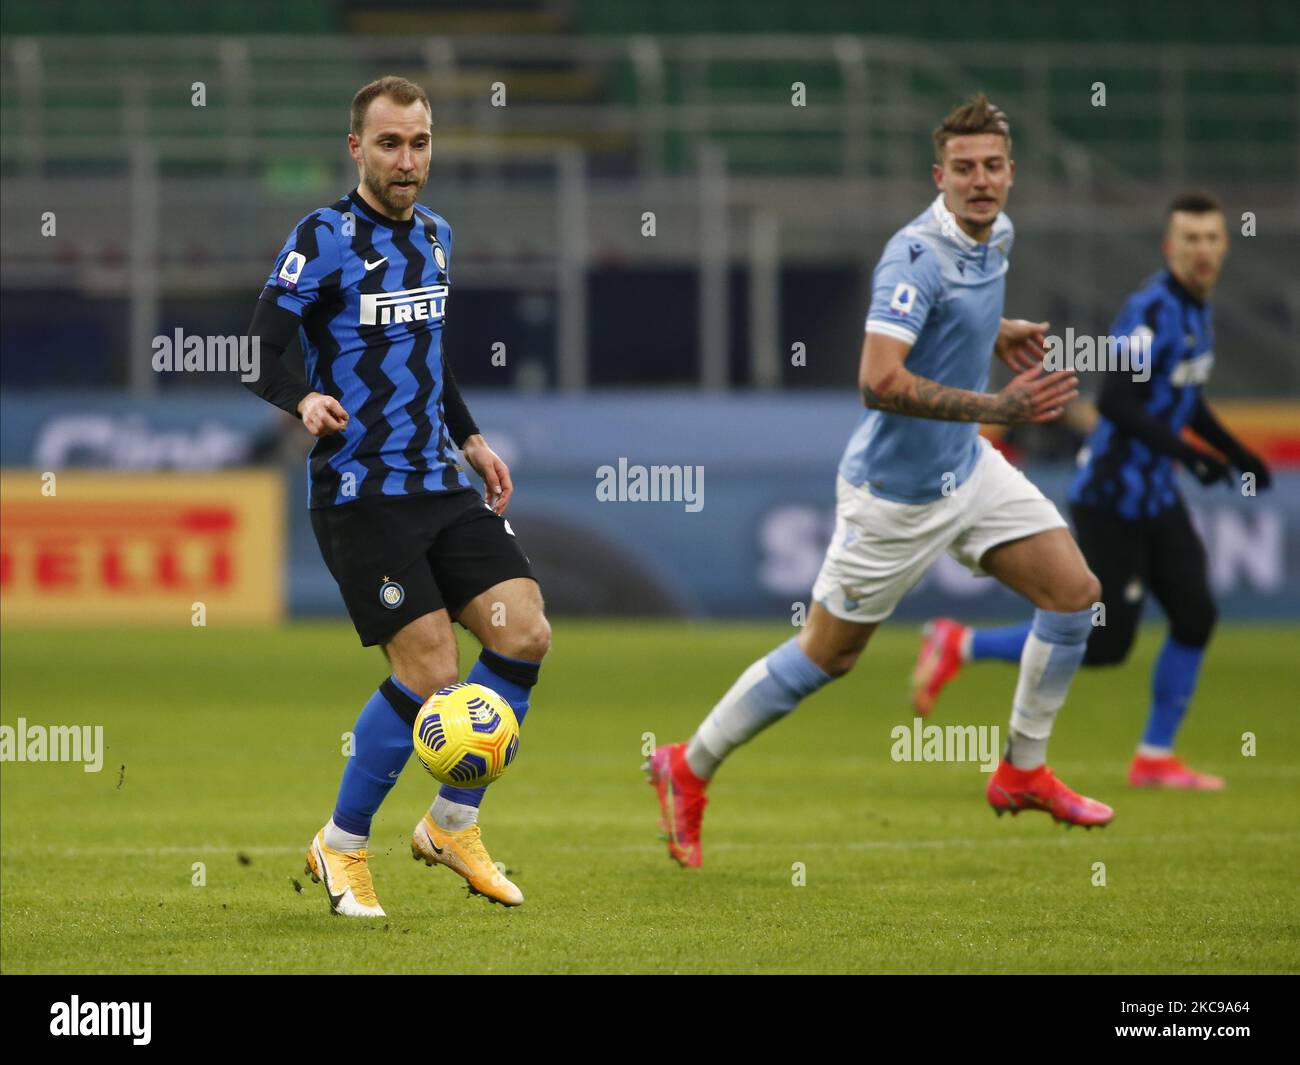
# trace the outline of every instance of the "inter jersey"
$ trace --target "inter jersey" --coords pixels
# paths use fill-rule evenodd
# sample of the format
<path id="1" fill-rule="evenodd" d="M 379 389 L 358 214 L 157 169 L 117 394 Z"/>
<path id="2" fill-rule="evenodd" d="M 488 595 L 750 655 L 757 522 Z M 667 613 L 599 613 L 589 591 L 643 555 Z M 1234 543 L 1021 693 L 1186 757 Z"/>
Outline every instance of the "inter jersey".
<path id="1" fill-rule="evenodd" d="M 442 409 L 442 333 L 449 288 L 452 233 L 445 219 L 417 204 L 410 221 L 393 221 L 372 210 L 355 191 L 330 206 L 313 212 L 299 223 L 282 248 L 260 298 L 299 317 L 305 371 L 310 388 L 337 399 L 350 416 L 343 432 L 319 438 L 309 457 L 309 503 L 312 508 L 344 504 L 361 498 L 449 491 L 471 486 L 457 465 Z"/>
<path id="2" fill-rule="evenodd" d="M 1113 338 L 1131 337 L 1130 344 L 1150 340 L 1151 370 L 1148 380 L 1131 384 L 1144 411 L 1178 435 L 1193 416 L 1214 362 L 1211 305 L 1197 299 L 1165 269 L 1149 279 L 1127 302 L 1109 330 Z M 1152 517 L 1180 501 L 1174 474 L 1174 458 L 1125 433 L 1104 416 L 1099 419 L 1079 455 L 1079 470 L 1069 486 L 1070 503 L 1110 511 L 1129 521 Z"/>

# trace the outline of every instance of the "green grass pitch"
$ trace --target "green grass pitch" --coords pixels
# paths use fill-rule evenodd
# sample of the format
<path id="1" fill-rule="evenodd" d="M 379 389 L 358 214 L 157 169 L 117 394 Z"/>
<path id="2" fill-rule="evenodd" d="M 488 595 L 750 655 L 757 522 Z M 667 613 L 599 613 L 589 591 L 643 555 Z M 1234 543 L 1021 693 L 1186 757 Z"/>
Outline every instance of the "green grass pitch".
<path id="1" fill-rule="evenodd" d="M 828 687 L 733 758 L 717 776 L 705 821 L 705 868 L 678 870 L 655 835 L 656 801 L 639 770 L 645 732 L 666 743 L 683 738 L 741 669 L 792 631 L 778 626 L 559 622 L 516 763 L 483 806 L 484 841 L 526 893 L 526 905 L 511 911 L 468 896 L 458 876 L 410 860 L 408 835 L 435 788 L 414 759 L 375 821 L 371 862 L 386 921 L 333 918 L 321 888 L 302 875 L 305 845 L 330 813 L 342 763 L 341 737 L 386 670 L 378 651 L 363 651 L 346 625 L 321 623 L 253 631 L 3 632 L 3 724 L 103 724 L 107 754 L 102 773 L 67 764 L 5 763 L 0 858 L 0 965 L 4 972 L 1267 972 L 1300 971 L 1300 722 L 1295 677 L 1300 628 L 1224 626 L 1214 640 L 1180 747 L 1192 763 L 1229 779 L 1223 794 L 1129 792 L 1123 774 L 1143 720 L 1157 630 L 1147 629 L 1127 666 L 1081 674 L 1058 721 L 1050 761 L 1068 783 L 1117 807 L 1116 821 L 1104 831 L 1065 830 L 1040 813 L 997 820 L 982 799 L 986 778 L 975 765 L 892 762 L 890 728 L 910 720 L 905 690 L 918 629 L 902 622 L 881 630 L 853 675 Z M 998 663 L 970 668 L 938 703 L 936 722 L 1005 726 L 1015 671 Z M 1257 754 L 1242 755 L 1244 732 L 1255 734 Z M 1106 886 L 1094 886 L 1096 862 L 1104 863 Z M 204 863 L 206 885 L 194 886 L 196 862 Z"/>

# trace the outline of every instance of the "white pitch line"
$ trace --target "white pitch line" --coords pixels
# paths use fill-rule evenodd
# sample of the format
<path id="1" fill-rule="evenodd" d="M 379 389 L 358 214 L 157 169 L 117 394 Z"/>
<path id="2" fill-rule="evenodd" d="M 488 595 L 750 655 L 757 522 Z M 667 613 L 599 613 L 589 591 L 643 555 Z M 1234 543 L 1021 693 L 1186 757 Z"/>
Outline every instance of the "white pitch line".
<path id="1" fill-rule="evenodd" d="M 1013 838 L 997 840 L 979 839 L 943 839 L 935 840 L 822 842 L 800 843 L 792 846 L 805 849 L 879 850 L 974 849 L 1009 847 L 1034 847 L 1046 845 L 1066 845 L 1084 834 L 1067 833 L 1063 827 L 1056 826 L 1056 836 L 1032 838 Z M 1261 843 L 1300 842 L 1300 832 L 1252 833 L 1228 837 L 1195 835 L 1156 835 L 1129 837 L 1110 829 L 1099 833 L 1096 839 L 1105 839 L 1107 845 L 1204 844 L 1214 842 L 1256 842 Z M 770 845 L 720 842 L 709 845 L 715 850 L 754 849 Z"/>
<path id="2" fill-rule="evenodd" d="M 216 845 L 204 844 L 192 846 L 133 847 L 88 847 L 72 848 L 6 847 L 2 849 L 5 856 L 37 854 L 72 858 L 86 856 L 141 856 L 150 857 L 172 855 L 190 855 L 220 852 L 233 858 L 238 854 L 252 855 L 259 854 L 271 855 L 276 854 L 300 853 L 305 857 L 308 847 Z"/>
<path id="3" fill-rule="evenodd" d="M 926 840 L 804 841 L 781 843 L 782 847 L 804 850 L 924 850 L 1016 848 L 1064 845 L 1084 835 L 1071 832 L 1068 836 L 1060 826 L 1054 836 L 1041 835 L 1033 838 L 982 839 L 960 838 Z M 268 855 L 305 854 L 305 848 L 294 846 L 243 847 L 228 845 L 198 845 L 139 848 L 45 848 L 29 847 L 5 848 L 5 856 L 34 855 L 74 858 L 90 856 L 154 857 L 219 853 L 233 857 L 238 853 Z M 1233 843 L 1239 842 L 1260 843 L 1300 842 L 1300 832 L 1260 832 L 1229 836 L 1167 835 L 1123 836 L 1112 829 L 1097 836 L 1109 846 L 1130 845 Z M 547 850 L 577 853 L 593 851 L 608 853 L 635 853 L 657 849 L 659 842 L 651 839 L 645 843 L 626 844 L 610 847 L 548 845 Z M 715 851 L 740 851 L 772 849 L 773 843 L 711 842 L 709 849 Z M 383 850 L 371 850 L 371 856 L 386 856 Z"/>

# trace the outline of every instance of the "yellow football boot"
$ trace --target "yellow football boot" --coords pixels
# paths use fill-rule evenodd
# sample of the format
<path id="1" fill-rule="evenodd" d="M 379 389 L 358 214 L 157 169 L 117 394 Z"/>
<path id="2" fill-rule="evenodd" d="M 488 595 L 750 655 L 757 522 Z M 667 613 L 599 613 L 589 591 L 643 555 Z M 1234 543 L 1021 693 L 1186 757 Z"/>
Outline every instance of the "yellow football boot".
<path id="1" fill-rule="evenodd" d="M 444 831 L 436 823 L 427 811 L 412 835 L 412 857 L 431 866 L 442 863 L 467 880 L 471 893 L 485 896 L 491 901 L 514 907 L 523 903 L 524 897 L 519 888 L 504 876 L 489 856 L 481 840 L 478 824 L 458 832 Z"/>
<path id="2" fill-rule="evenodd" d="M 343 852 L 332 849 L 325 844 L 323 828 L 315 837 L 307 854 L 305 871 L 313 881 L 324 884 L 333 914 L 354 917 L 382 917 L 386 915 L 378 901 L 369 869 L 367 851 Z"/>

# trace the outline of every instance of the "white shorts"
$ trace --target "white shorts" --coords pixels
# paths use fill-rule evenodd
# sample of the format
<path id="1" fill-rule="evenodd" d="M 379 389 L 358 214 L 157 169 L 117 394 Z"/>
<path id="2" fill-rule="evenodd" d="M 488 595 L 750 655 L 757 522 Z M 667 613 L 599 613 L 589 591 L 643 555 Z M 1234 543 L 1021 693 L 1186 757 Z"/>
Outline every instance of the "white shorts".
<path id="1" fill-rule="evenodd" d="M 835 532 L 813 589 L 813 598 L 837 618 L 858 623 L 878 622 L 888 617 L 906 593 L 919 581 L 941 551 L 945 551 L 980 576 L 979 559 L 996 545 L 1067 525 L 1052 502 L 983 438 L 979 438 L 983 451 L 967 480 L 950 495 L 925 504 L 898 503 L 872 495 L 865 486 L 855 487 L 841 477 L 837 478 L 837 508 Z"/>

